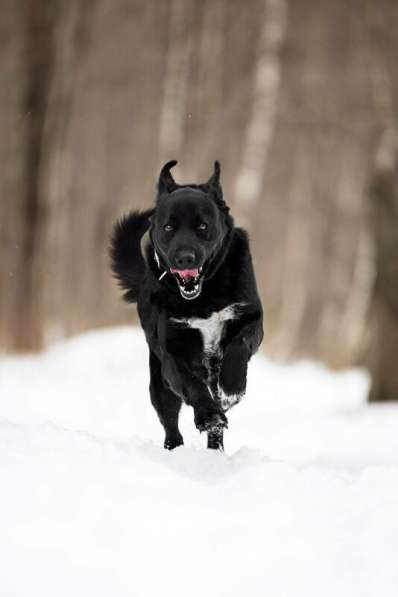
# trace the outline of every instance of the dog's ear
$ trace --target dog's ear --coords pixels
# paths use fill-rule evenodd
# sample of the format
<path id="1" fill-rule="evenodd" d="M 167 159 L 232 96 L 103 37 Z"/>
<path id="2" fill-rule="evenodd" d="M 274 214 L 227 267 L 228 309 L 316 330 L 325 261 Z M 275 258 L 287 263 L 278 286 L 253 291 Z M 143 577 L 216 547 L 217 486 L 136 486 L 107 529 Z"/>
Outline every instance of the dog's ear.
<path id="1" fill-rule="evenodd" d="M 220 180 L 221 167 L 219 161 L 216 160 L 214 163 L 214 169 L 213 173 L 207 182 L 201 187 L 211 195 L 221 209 L 227 208 L 226 207 L 223 197 L 223 192 Z"/>
<path id="2" fill-rule="evenodd" d="M 211 190 L 217 191 L 220 187 L 220 177 L 221 169 L 220 162 L 216 160 L 214 163 L 214 169 L 213 173 L 207 182 L 206 185 Z"/>
<path id="3" fill-rule="evenodd" d="M 177 160 L 171 160 L 165 164 L 161 170 L 159 177 L 158 184 L 158 194 L 159 198 L 162 194 L 170 193 L 178 188 L 177 184 L 174 180 L 172 175 L 169 170 L 177 164 Z"/>

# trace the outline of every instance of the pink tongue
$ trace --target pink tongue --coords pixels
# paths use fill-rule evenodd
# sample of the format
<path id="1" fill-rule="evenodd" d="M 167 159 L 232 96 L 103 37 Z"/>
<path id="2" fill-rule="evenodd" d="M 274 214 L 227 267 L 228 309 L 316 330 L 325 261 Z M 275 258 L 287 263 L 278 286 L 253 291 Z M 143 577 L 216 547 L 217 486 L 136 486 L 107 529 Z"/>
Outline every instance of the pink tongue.
<path id="1" fill-rule="evenodd" d="M 179 276 L 185 280 L 192 277 L 193 278 L 197 277 L 199 274 L 199 270 L 197 269 L 189 269 L 185 270 L 173 269 L 169 270 L 173 273 L 177 273 Z"/>

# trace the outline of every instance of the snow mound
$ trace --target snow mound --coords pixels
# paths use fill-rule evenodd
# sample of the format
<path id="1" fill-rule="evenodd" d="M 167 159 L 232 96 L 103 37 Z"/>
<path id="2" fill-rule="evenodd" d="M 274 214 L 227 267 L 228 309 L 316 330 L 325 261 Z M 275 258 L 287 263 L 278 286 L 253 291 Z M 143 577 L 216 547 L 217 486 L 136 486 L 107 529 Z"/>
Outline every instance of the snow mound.
<path id="1" fill-rule="evenodd" d="M 188 596 L 232 597 L 236 595 L 284 597 L 396 597 L 398 589 L 398 433 L 398 406 L 366 406 L 367 378 L 361 370 L 334 374 L 315 364 L 278 365 L 257 356 L 250 365 L 248 395 L 230 414 L 225 454 L 204 450 L 205 440 L 194 428 L 191 409 L 183 409 L 181 426 L 186 445 L 170 453 L 162 449 L 163 433 L 149 400 L 147 351 L 141 331 L 123 328 L 89 333 L 62 343 L 37 356 L 0 358 L 0 596 L 131 597 Z"/>

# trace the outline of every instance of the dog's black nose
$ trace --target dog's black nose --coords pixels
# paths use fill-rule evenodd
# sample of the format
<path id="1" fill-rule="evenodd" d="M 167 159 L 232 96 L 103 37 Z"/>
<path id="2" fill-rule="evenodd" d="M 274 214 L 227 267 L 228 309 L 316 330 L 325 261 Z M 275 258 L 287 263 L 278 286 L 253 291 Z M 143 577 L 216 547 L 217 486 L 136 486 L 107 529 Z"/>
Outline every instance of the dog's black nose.
<path id="1" fill-rule="evenodd" d="M 196 258 L 195 254 L 192 250 L 186 249 L 181 249 L 176 253 L 175 260 L 176 264 L 179 269 L 189 269 L 195 267 Z"/>

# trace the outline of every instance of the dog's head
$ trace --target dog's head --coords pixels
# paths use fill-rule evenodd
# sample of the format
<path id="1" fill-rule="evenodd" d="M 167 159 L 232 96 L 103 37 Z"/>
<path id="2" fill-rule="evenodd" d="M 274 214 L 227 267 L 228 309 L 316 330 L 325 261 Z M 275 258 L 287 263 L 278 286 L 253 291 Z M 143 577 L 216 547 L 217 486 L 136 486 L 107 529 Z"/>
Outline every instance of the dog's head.
<path id="1" fill-rule="evenodd" d="M 165 164 L 161 171 L 158 184 L 158 193 L 156 209 L 152 219 L 150 235 L 157 256 L 162 266 L 175 278 L 181 295 L 184 299 L 191 300 L 197 298 L 201 292 L 203 282 L 213 274 L 226 240 L 233 226 L 233 221 L 224 200 L 220 180 L 220 164 L 216 160 L 213 174 L 205 184 L 177 185 L 169 170 L 178 163 L 174 160 Z"/>

